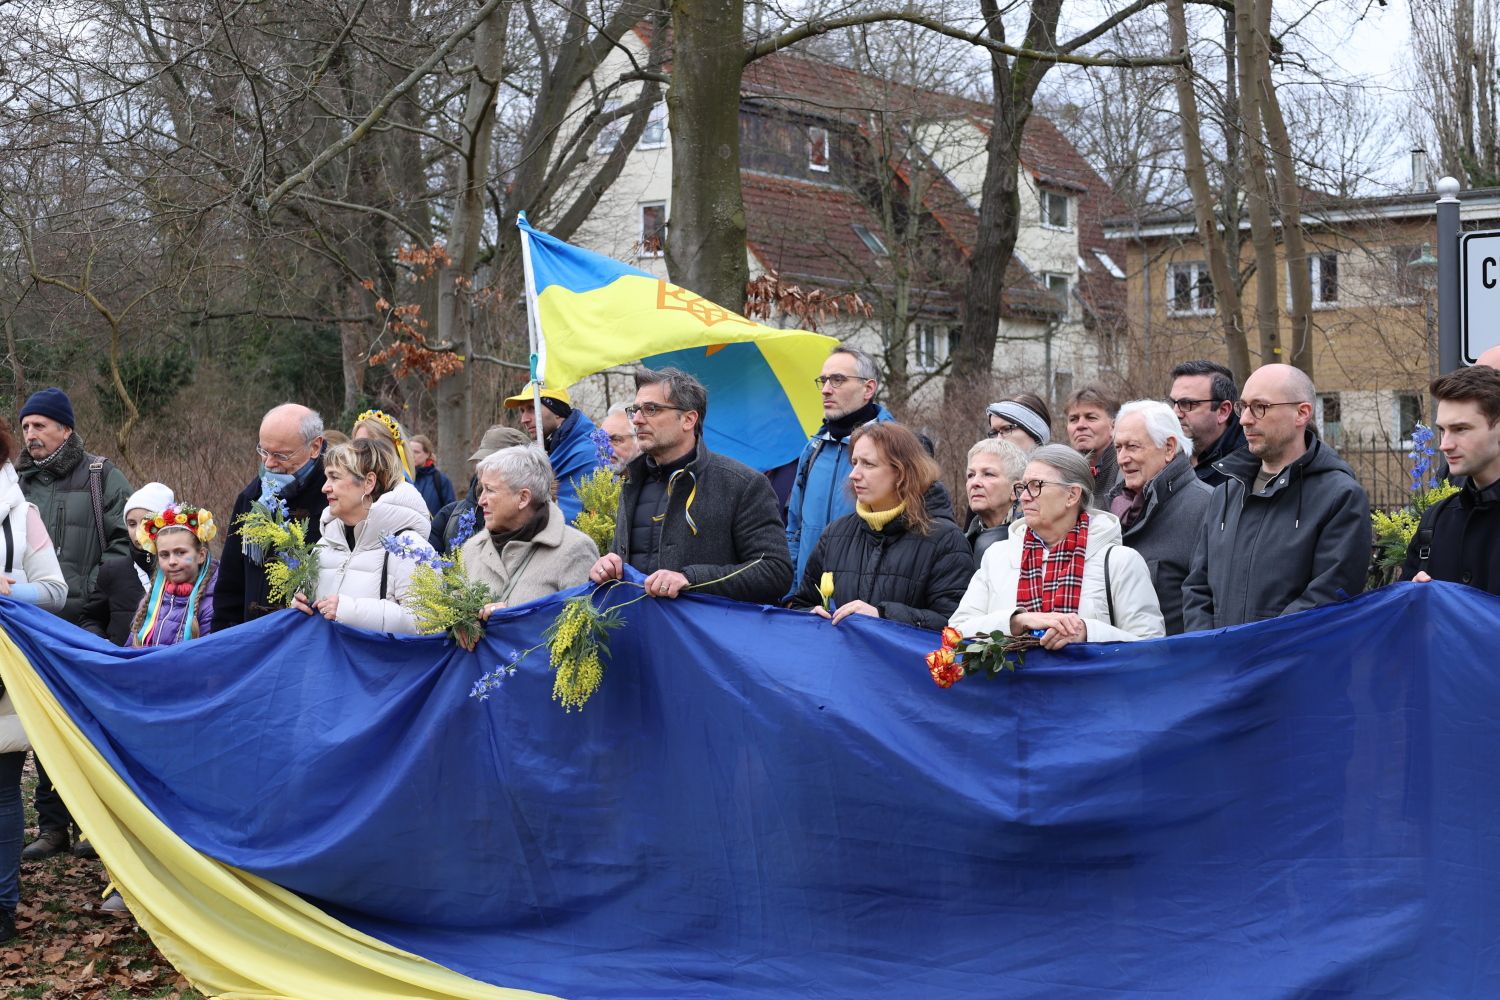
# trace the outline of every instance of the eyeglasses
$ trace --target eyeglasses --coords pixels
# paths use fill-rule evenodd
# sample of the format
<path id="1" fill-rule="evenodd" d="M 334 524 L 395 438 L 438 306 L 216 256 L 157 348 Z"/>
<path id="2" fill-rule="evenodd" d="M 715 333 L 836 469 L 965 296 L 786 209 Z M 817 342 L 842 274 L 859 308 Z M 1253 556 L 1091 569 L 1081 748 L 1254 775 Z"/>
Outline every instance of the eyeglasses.
<path id="1" fill-rule="evenodd" d="M 1290 405 L 1294 406 L 1301 405 L 1301 401 L 1266 402 L 1262 401 L 1248 402 L 1244 400 L 1239 400 L 1233 403 L 1233 409 L 1237 416 L 1242 416 L 1247 409 L 1258 419 L 1263 419 L 1270 407 Z"/>
<path id="2" fill-rule="evenodd" d="M 1199 405 L 1205 403 L 1210 403 L 1215 405 L 1223 401 L 1216 398 L 1206 399 L 1175 399 L 1169 398 L 1164 401 L 1175 410 L 1181 413 L 1190 412 Z"/>
<path id="3" fill-rule="evenodd" d="M 814 378 L 814 382 L 820 390 L 826 385 L 830 385 L 836 390 L 841 388 L 852 379 L 868 382 L 875 380 L 842 374 L 834 374 L 832 375 L 821 375 Z"/>
<path id="4" fill-rule="evenodd" d="M 1021 429 L 1018 425 L 1003 423 L 998 426 L 992 425 L 986 435 L 991 438 L 1010 434 Z"/>
<path id="5" fill-rule="evenodd" d="M 258 456 L 262 461 L 273 460 L 279 463 L 285 464 L 297 457 L 298 452 L 276 452 L 268 451 L 258 446 L 255 450 Z"/>
<path id="6" fill-rule="evenodd" d="M 649 419 L 655 417 L 664 411 L 671 411 L 686 412 L 686 408 L 650 402 L 641 404 L 633 404 L 626 407 L 624 411 L 628 418 L 633 420 L 638 414 L 642 414 Z"/>
<path id="7" fill-rule="evenodd" d="M 1043 486 L 1048 485 L 1053 485 L 1065 488 L 1072 488 L 1074 484 L 1036 479 L 1019 482 L 1012 489 L 1013 498 L 1020 500 L 1024 494 L 1035 500 L 1040 496 Z"/>

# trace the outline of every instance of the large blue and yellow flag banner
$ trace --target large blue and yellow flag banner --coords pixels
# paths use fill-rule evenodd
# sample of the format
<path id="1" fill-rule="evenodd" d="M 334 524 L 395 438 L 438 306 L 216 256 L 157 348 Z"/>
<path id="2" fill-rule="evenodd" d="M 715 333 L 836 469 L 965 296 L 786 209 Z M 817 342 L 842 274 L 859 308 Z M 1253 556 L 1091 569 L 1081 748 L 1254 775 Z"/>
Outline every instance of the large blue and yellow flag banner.
<path id="1" fill-rule="evenodd" d="M 655 276 L 533 229 L 523 218 L 518 223 L 526 239 L 531 305 L 538 330 L 537 375 L 548 386 L 563 387 L 613 366 L 639 361 L 651 368 L 676 367 L 694 374 L 709 389 L 709 406 L 704 428 L 707 447 L 764 471 L 794 460 L 823 419 L 821 396 L 813 381 L 837 340 L 802 330 L 776 328 L 755 322 Z"/>
<path id="2" fill-rule="evenodd" d="M 0 673 L 47 768 L 141 922 L 168 957 L 206 994 L 225 997 L 367 998 L 556 996 L 573 998 L 1474 997 L 1500 993 L 1500 675 L 1492 653 L 1500 602 L 1466 587 L 1397 585 L 1348 603 L 1225 632 L 1033 655 L 1016 674 L 935 688 L 922 661 L 934 635 L 858 616 L 836 627 L 812 615 L 696 597 L 629 605 L 603 685 L 582 712 L 565 713 L 549 700 L 552 678 L 534 656 L 486 703 L 468 697 L 478 674 L 538 640 L 561 598 L 500 613 L 475 655 L 441 639 L 391 638 L 285 612 L 200 641 L 153 651 L 121 651 L 31 608 L 1 601 Z"/>

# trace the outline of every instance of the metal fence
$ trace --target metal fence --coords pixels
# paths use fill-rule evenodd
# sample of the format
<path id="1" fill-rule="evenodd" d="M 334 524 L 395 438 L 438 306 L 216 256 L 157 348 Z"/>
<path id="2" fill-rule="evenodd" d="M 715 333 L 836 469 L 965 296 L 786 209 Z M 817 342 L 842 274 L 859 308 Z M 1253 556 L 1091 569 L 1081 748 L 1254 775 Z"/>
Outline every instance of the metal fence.
<path id="1" fill-rule="evenodd" d="M 1411 500 L 1410 473 L 1412 461 L 1408 456 L 1411 445 L 1393 441 L 1383 434 L 1365 435 L 1338 435 L 1330 438 L 1329 442 L 1352 469 L 1367 493 L 1372 508 L 1390 510 L 1406 505 Z"/>

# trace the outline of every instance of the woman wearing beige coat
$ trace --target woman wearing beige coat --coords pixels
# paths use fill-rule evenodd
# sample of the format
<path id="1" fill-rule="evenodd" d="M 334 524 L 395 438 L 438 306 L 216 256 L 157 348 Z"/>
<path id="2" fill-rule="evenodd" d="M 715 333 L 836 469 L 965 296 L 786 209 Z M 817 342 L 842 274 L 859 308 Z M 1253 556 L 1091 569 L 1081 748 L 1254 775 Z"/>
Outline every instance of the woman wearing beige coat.
<path id="1" fill-rule="evenodd" d="M 597 545 L 586 535 L 569 525 L 559 506 L 551 500 L 552 469 L 545 452 L 533 445 L 502 448 L 479 462 L 476 471 L 479 484 L 478 505 L 484 517 L 484 527 L 468 540 L 461 551 L 465 575 L 485 584 L 493 590 L 499 599 L 487 607 L 481 617 L 486 619 L 494 609 L 526 603 L 589 581 L 589 570 L 598 557 Z"/>

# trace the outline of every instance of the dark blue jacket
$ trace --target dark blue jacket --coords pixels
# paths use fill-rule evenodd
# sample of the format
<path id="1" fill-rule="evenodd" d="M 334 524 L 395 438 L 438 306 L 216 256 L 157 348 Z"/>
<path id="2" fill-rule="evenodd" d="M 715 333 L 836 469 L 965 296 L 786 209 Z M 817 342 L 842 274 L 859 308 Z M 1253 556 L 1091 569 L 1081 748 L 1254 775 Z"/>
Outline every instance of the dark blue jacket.
<path id="1" fill-rule="evenodd" d="M 429 463 L 417 469 L 414 484 L 422 496 L 430 512 L 435 515 L 445 506 L 455 501 L 456 494 L 451 481 L 434 463 Z"/>

